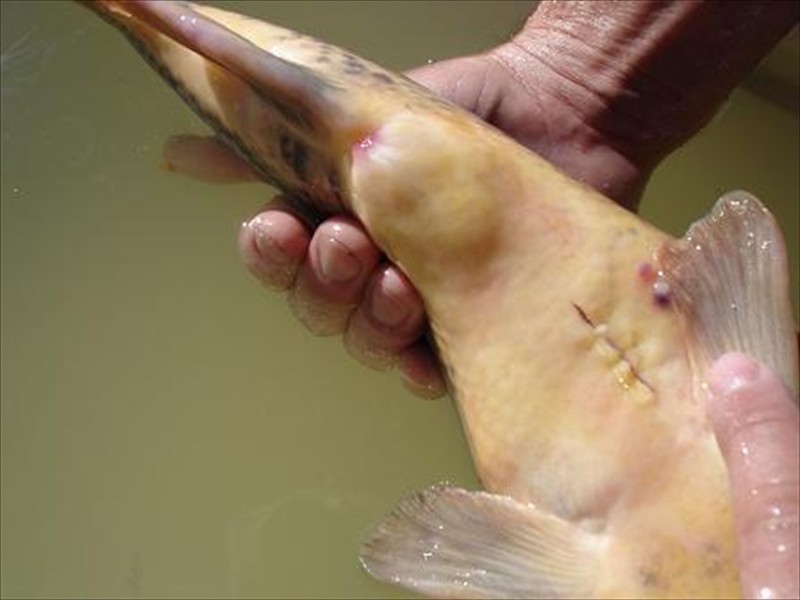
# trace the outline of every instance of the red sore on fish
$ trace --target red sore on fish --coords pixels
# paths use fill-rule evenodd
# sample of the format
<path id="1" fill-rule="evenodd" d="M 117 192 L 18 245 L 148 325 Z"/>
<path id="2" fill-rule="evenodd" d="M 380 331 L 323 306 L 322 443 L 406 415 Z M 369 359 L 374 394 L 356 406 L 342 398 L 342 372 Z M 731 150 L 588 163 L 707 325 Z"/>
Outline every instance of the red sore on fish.
<path id="1" fill-rule="evenodd" d="M 646 263 L 642 263 L 638 266 L 637 273 L 641 281 L 645 283 L 650 284 L 654 283 L 657 277 L 657 273 L 655 269 L 652 264 L 644 262 Z"/>
<path id="2" fill-rule="evenodd" d="M 637 274 L 642 283 L 649 285 L 654 305 L 661 307 L 665 307 L 669 305 L 671 300 L 671 290 L 669 284 L 666 280 L 661 272 L 656 270 L 652 264 L 646 262 L 640 264 L 637 269 Z"/>
<path id="3" fill-rule="evenodd" d="M 353 156 L 357 159 L 367 156 L 376 143 L 376 131 L 367 135 L 361 139 L 352 146 L 352 150 Z"/>

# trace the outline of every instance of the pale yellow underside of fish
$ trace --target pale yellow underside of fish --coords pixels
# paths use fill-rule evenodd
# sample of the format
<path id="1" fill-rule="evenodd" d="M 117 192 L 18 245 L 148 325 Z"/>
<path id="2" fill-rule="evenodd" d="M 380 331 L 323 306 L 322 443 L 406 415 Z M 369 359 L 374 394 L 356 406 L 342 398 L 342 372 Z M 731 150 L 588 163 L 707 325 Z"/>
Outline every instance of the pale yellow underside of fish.
<path id="1" fill-rule="evenodd" d="M 484 493 L 435 486 L 402 502 L 365 542 L 362 559 L 372 575 L 431 595 L 447 597 L 732 597 L 740 595 L 727 474 L 703 408 L 703 377 L 711 361 L 729 349 L 750 352 L 777 370 L 796 394 L 797 358 L 782 238 L 770 215 L 755 198 L 739 191 L 724 198 L 684 241 L 675 240 L 590 189 L 566 177 L 542 159 L 485 124 L 400 77 L 338 49 L 263 22 L 208 7 L 106 2 L 91 5 L 128 35 L 195 108 L 269 180 L 322 214 L 345 210 L 355 212 L 386 254 L 404 269 L 423 297 Z"/>

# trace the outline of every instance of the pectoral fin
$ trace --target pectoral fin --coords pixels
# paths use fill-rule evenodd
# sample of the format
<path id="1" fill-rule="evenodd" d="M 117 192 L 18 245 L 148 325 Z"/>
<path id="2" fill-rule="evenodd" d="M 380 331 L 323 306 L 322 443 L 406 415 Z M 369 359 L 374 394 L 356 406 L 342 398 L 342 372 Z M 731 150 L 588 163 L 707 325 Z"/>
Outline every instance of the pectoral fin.
<path id="1" fill-rule="evenodd" d="M 368 571 L 377 578 L 437 597 L 482 598 L 545 598 L 590 597 L 597 581 L 600 538 L 554 516 L 544 513 L 532 505 L 520 503 L 508 497 L 442 486 L 434 486 L 403 501 L 374 529 L 362 548 L 362 561 Z"/>
<path id="2" fill-rule="evenodd" d="M 695 372 L 701 374 L 707 373 L 713 361 L 726 352 L 737 351 L 751 355 L 772 368 L 796 395 L 798 391 L 798 363 L 796 329 L 793 318 L 789 292 L 789 279 L 784 241 L 779 228 L 771 214 L 753 195 L 736 190 L 721 197 L 708 216 L 692 225 L 684 238 L 671 243 L 662 249 L 659 257 L 678 311 L 681 315 Z"/>

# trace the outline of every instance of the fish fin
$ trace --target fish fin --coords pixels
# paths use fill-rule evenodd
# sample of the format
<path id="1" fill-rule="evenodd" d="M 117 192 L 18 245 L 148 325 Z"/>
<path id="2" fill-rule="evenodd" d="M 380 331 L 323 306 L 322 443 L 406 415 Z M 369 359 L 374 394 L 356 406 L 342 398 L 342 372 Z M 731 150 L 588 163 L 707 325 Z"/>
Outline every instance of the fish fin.
<path id="1" fill-rule="evenodd" d="M 686 332 L 691 359 L 698 377 L 704 376 L 716 359 L 726 352 L 737 351 L 753 356 L 774 370 L 794 393 L 798 393 L 798 363 L 796 330 L 790 300 L 787 260 L 783 237 L 774 218 L 758 199 L 744 191 L 732 191 L 721 197 L 708 215 L 691 226 L 684 238 L 666 244 L 660 251 L 658 257 Z"/>
<path id="2" fill-rule="evenodd" d="M 531 504 L 521 503 L 509 497 L 439 485 L 431 487 L 404 500 L 381 522 L 376 526 L 362 546 L 361 559 L 367 571 L 378 579 L 437 597 L 506 598 L 542 598 L 589 597 L 597 583 L 599 540 L 597 535 L 588 533 L 557 517 L 543 512 Z"/>

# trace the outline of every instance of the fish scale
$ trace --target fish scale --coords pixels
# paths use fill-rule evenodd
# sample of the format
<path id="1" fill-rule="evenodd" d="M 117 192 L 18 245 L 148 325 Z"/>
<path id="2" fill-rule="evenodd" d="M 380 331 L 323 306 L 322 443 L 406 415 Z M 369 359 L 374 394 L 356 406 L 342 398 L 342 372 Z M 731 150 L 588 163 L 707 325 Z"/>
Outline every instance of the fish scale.
<path id="1" fill-rule="evenodd" d="M 495 129 L 402 76 L 391 73 L 348 52 L 255 19 L 189 3 L 102 0 L 85 3 L 127 35 L 164 77 L 266 180 L 278 186 L 308 213 L 353 212 L 385 253 L 403 269 L 423 299 L 483 491 L 436 486 L 405 499 L 366 537 L 360 557 L 366 569 L 379 579 L 436 597 L 735 597 L 740 594 L 727 473 L 703 407 L 704 379 L 711 360 L 730 350 L 746 351 L 774 368 L 789 388 L 797 393 L 797 352 L 783 241 L 778 226 L 757 199 L 741 191 L 724 195 L 710 215 L 693 226 L 686 240 L 676 240 L 566 175 Z"/>

